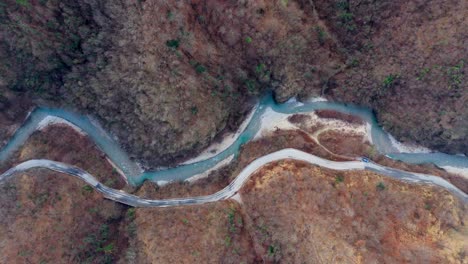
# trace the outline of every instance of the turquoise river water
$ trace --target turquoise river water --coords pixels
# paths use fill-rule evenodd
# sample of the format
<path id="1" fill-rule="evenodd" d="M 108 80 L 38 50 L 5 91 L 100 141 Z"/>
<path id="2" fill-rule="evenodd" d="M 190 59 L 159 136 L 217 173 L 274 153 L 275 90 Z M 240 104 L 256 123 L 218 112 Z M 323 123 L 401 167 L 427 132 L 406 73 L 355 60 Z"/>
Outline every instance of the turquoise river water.
<path id="1" fill-rule="evenodd" d="M 311 112 L 315 110 L 333 110 L 360 117 L 371 125 L 371 133 L 372 141 L 378 151 L 393 159 L 413 164 L 432 163 L 438 166 L 449 166 L 468 170 L 468 158 L 462 155 L 450 155 L 436 152 L 430 153 L 401 153 L 393 146 L 389 135 L 379 126 L 373 113 L 368 109 L 353 105 L 324 101 L 299 103 L 295 102 L 287 102 L 279 105 L 274 101 L 272 95 L 268 94 L 261 98 L 259 104 L 255 109 L 252 118 L 244 130 L 233 144 L 218 154 L 208 159 L 188 164 L 184 164 L 176 167 L 144 172 L 128 155 L 110 135 L 92 118 L 61 109 L 40 107 L 34 110 L 5 146 L 0 151 L 0 163 L 6 161 L 14 152 L 20 148 L 31 134 L 36 130 L 39 123 L 47 116 L 56 116 L 64 119 L 83 130 L 109 158 L 127 177 L 130 184 L 137 185 L 148 179 L 154 181 L 165 181 L 184 180 L 208 170 L 232 155 L 236 156 L 239 152 L 241 145 L 253 139 L 260 128 L 262 114 L 269 108 L 279 113 L 290 114 Z"/>

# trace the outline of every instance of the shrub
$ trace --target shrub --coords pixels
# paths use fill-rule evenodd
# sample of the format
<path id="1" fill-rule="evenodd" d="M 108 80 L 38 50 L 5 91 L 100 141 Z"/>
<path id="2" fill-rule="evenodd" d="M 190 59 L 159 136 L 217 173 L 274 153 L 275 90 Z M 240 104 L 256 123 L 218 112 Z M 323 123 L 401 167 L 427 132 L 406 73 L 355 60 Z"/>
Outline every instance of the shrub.
<path id="1" fill-rule="evenodd" d="M 448 68 L 447 73 L 447 74 L 449 78 L 449 82 L 450 88 L 455 89 L 457 89 L 463 86 L 463 78 L 464 74 L 463 69 L 464 65 L 464 61 L 462 60 L 456 65 Z"/>
<path id="2" fill-rule="evenodd" d="M 196 72 L 199 74 L 203 73 L 207 70 L 206 69 L 202 64 L 197 64 L 195 67 Z"/>
<path id="3" fill-rule="evenodd" d="M 399 77 L 399 75 L 395 74 L 388 74 L 384 79 L 382 84 L 384 88 L 390 88 L 394 86 L 396 82 Z"/>
<path id="4" fill-rule="evenodd" d="M 166 41 L 166 46 L 170 47 L 171 48 L 177 49 L 178 48 L 180 44 L 180 40 L 178 39 L 174 39 Z"/>
<path id="5" fill-rule="evenodd" d="M 381 191 L 385 190 L 386 187 L 385 186 L 383 182 L 379 182 L 376 186 L 379 191 Z"/>
<path id="6" fill-rule="evenodd" d="M 347 10 L 349 7 L 349 3 L 346 1 L 339 1 L 336 5 L 338 9 L 343 10 Z"/>
<path id="7" fill-rule="evenodd" d="M 250 79 L 246 79 L 248 80 L 244 80 L 246 81 L 244 82 L 249 92 L 254 92 L 256 87 L 255 81 L 254 81 Z"/>
<path id="8" fill-rule="evenodd" d="M 226 246 L 229 247 L 230 246 L 232 242 L 232 238 L 230 236 L 226 236 L 225 238 L 225 242 L 224 240 Z"/>
<path id="9" fill-rule="evenodd" d="M 432 206 L 430 203 L 425 203 L 425 209 L 427 210 L 431 210 Z"/>
<path id="10" fill-rule="evenodd" d="M 252 43 L 253 40 L 252 39 L 250 36 L 248 36 L 245 38 L 245 42 L 249 44 Z"/>
<path id="11" fill-rule="evenodd" d="M 168 20 L 172 20 L 174 17 L 174 13 L 173 13 L 170 11 L 168 11 L 166 15 L 166 16 Z"/>
<path id="12" fill-rule="evenodd" d="M 257 65 L 255 69 L 255 71 L 258 75 L 259 74 L 263 73 L 266 68 L 266 65 L 263 63 L 261 63 Z"/>
<path id="13" fill-rule="evenodd" d="M 347 23 L 353 20 L 354 15 L 351 13 L 347 12 L 343 12 L 339 14 L 339 16 L 340 20 L 344 23 Z"/>
<path id="14" fill-rule="evenodd" d="M 129 237 L 135 237 L 137 233 L 137 224 L 134 222 L 130 222 L 127 227 L 127 233 Z"/>
<path id="15" fill-rule="evenodd" d="M 94 190 L 93 189 L 91 186 L 87 185 L 83 186 L 82 189 L 83 193 L 90 193 Z"/>
<path id="16" fill-rule="evenodd" d="M 429 68 L 425 68 L 419 72 L 417 78 L 415 79 L 420 80 L 424 79 L 424 78 L 430 71 L 430 69 Z"/>
<path id="17" fill-rule="evenodd" d="M 336 183 L 340 183 L 344 182 L 344 177 L 341 175 L 339 175 L 335 177 L 335 181 Z"/>
<path id="18" fill-rule="evenodd" d="M 112 243 L 109 244 L 103 247 L 97 249 L 97 252 L 104 252 L 106 254 L 111 254 L 113 252 L 114 248 L 114 244 Z"/>
<path id="19" fill-rule="evenodd" d="M 28 0 L 16 0 L 16 3 L 19 5 L 26 7 L 28 7 L 30 4 Z"/>
<path id="20" fill-rule="evenodd" d="M 268 254 L 269 256 L 273 256 L 276 252 L 277 250 L 275 246 L 271 245 L 268 247 Z"/>
<path id="21" fill-rule="evenodd" d="M 132 221 L 133 219 L 134 221 L 136 209 L 135 208 L 131 208 L 127 210 L 126 215 L 128 219 Z"/>
<path id="22" fill-rule="evenodd" d="M 354 67 L 360 66 L 359 65 L 359 61 L 358 60 L 354 58 L 354 60 L 353 58 L 349 64 L 349 66 Z"/>
<path id="23" fill-rule="evenodd" d="M 318 41 L 320 45 L 324 45 L 325 41 L 327 37 L 327 35 L 323 28 L 322 28 L 318 26 L 315 29 L 317 33 L 317 35 Z"/>

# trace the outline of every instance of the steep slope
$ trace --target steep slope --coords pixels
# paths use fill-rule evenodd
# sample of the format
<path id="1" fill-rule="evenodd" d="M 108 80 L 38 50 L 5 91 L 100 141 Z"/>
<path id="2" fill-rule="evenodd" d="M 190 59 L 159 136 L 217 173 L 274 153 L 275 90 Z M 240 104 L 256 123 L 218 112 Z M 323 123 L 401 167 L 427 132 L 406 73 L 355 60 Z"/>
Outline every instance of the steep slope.
<path id="1" fill-rule="evenodd" d="M 467 7 L 463 0 L 425 1 L 222 1 L 217 0 L 164 2 L 151 0 L 111 2 L 95 0 L 71 1 L 19 1 L 7 0 L 0 7 L 0 100 L 13 101 L 7 90 L 15 91 L 16 96 L 33 98 L 36 104 L 62 105 L 95 115 L 114 133 L 135 158 L 145 161 L 147 165 L 169 164 L 206 146 L 220 130 L 233 128 L 252 104 L 249 99 L 267 88 L 273 89 L 279 102 L 296 95 L 307 96 L 324 94 L 331 99 L 367 105 L 375 109 L 382 124 L 402 141 L 415 141 L 426 146 L 452 153 L 468 153 L 468 115 L 466 105 L 468 98 L 465 79 Z"/>

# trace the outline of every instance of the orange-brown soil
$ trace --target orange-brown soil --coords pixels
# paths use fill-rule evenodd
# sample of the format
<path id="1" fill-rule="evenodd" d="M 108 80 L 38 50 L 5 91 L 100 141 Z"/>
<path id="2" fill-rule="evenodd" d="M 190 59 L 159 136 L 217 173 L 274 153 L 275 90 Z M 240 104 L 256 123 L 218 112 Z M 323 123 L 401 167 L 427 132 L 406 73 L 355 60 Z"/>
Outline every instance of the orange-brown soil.
<path id="1" fill-rule="evenodd" d="M 80 180 L 50 171 L 35 170 L 22 175 L 16 176 L 6 184 L 1 186 L 0 199 L 0 257 L 0 263 L 109 263 L 113 260 L 120 258 L 127 246 L 128 242 L 126 236 L 119 231 L 121 218 L 127 207 L 106 199 Z"/>
<path id="2" fill-rule="evenodd" d="M 363 136 L 355 134 L 338 132 L 339 131 L 329 130 L 330 131 L 325 131 L 319 134 L 318 137 L 320 144 L 335 154 L 353 157 L 357 157 L 361 156 L 368 151 L 370 145 L 365 143 Z"/>
<path id="3" fill-rule="evenodd" d="M 256 257 L 253 250 L 249 233 L 246 228 L 240 207 L 234 202 L 226 201 L 207 205 L 176 208 L 159 208 L 137 209 L 135 220 L 137 228 L 133 243 L 136 253 L 136 263 L 253 263 Z"/>
<path id="4" fill-rule="evenodd" d="M 251 231 L 256 251 L 267 262 L 298 263 L 463 263 L 468 245 L 467 237 L 468 231 L 465 225 L 467 218 L 466 205 L 442 189 L 426 186 L 407 184 L 368 172 L 338 172 L 308 165 L 300 162 L 283 161 L 265 167 L 256 173 L 242 190 L 241 195 L 247 223 Z"/>

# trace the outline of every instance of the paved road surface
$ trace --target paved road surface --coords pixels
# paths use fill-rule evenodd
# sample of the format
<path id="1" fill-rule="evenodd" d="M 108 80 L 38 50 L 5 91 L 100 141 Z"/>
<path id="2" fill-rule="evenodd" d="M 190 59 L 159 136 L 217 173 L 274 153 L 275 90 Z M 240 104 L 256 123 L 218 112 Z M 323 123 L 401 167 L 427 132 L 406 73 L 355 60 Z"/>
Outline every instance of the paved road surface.
<path id="1" fill-rule="evenodd" d="M 236 194 L 247 181 L 252 174 L 264 165 L 278 160 L 289 159 L 302 161 L 330 169 L 343 171 L 350 170 L 368 170 L 400 180 L 413 183 L 436 185 L 444 188 L 461 198 L 464 202 L 468 202 L 468 196 L 456 187 L 447 181 L 437 176 L 408 172 L 379 165 L 371 162 L 355 161 L 337 162 L 324 159 L 311 154 L 294 149 L 288 148 L 261 157 L 255 160 L 246 167 L 242 171 L 230 184 L 223 189 L 211 195 L 185 198 L 177 198 L 158 200 L 145 199 L 122 191 L 110 188 L 102 184 L 93 176 L 87 172 L 79 168 L 63 163 L 44 159 L 30 160 L 19 164 L 0 175 L 0 185 L 16 174 L 34 168 L 43 168 L 77 177 L 83 180 L 90 185 L 96 190 L 100 192 L 107 198 L 130 206 L 139 207 L 163 207 L 201 204 L 228 199 Z"/>

